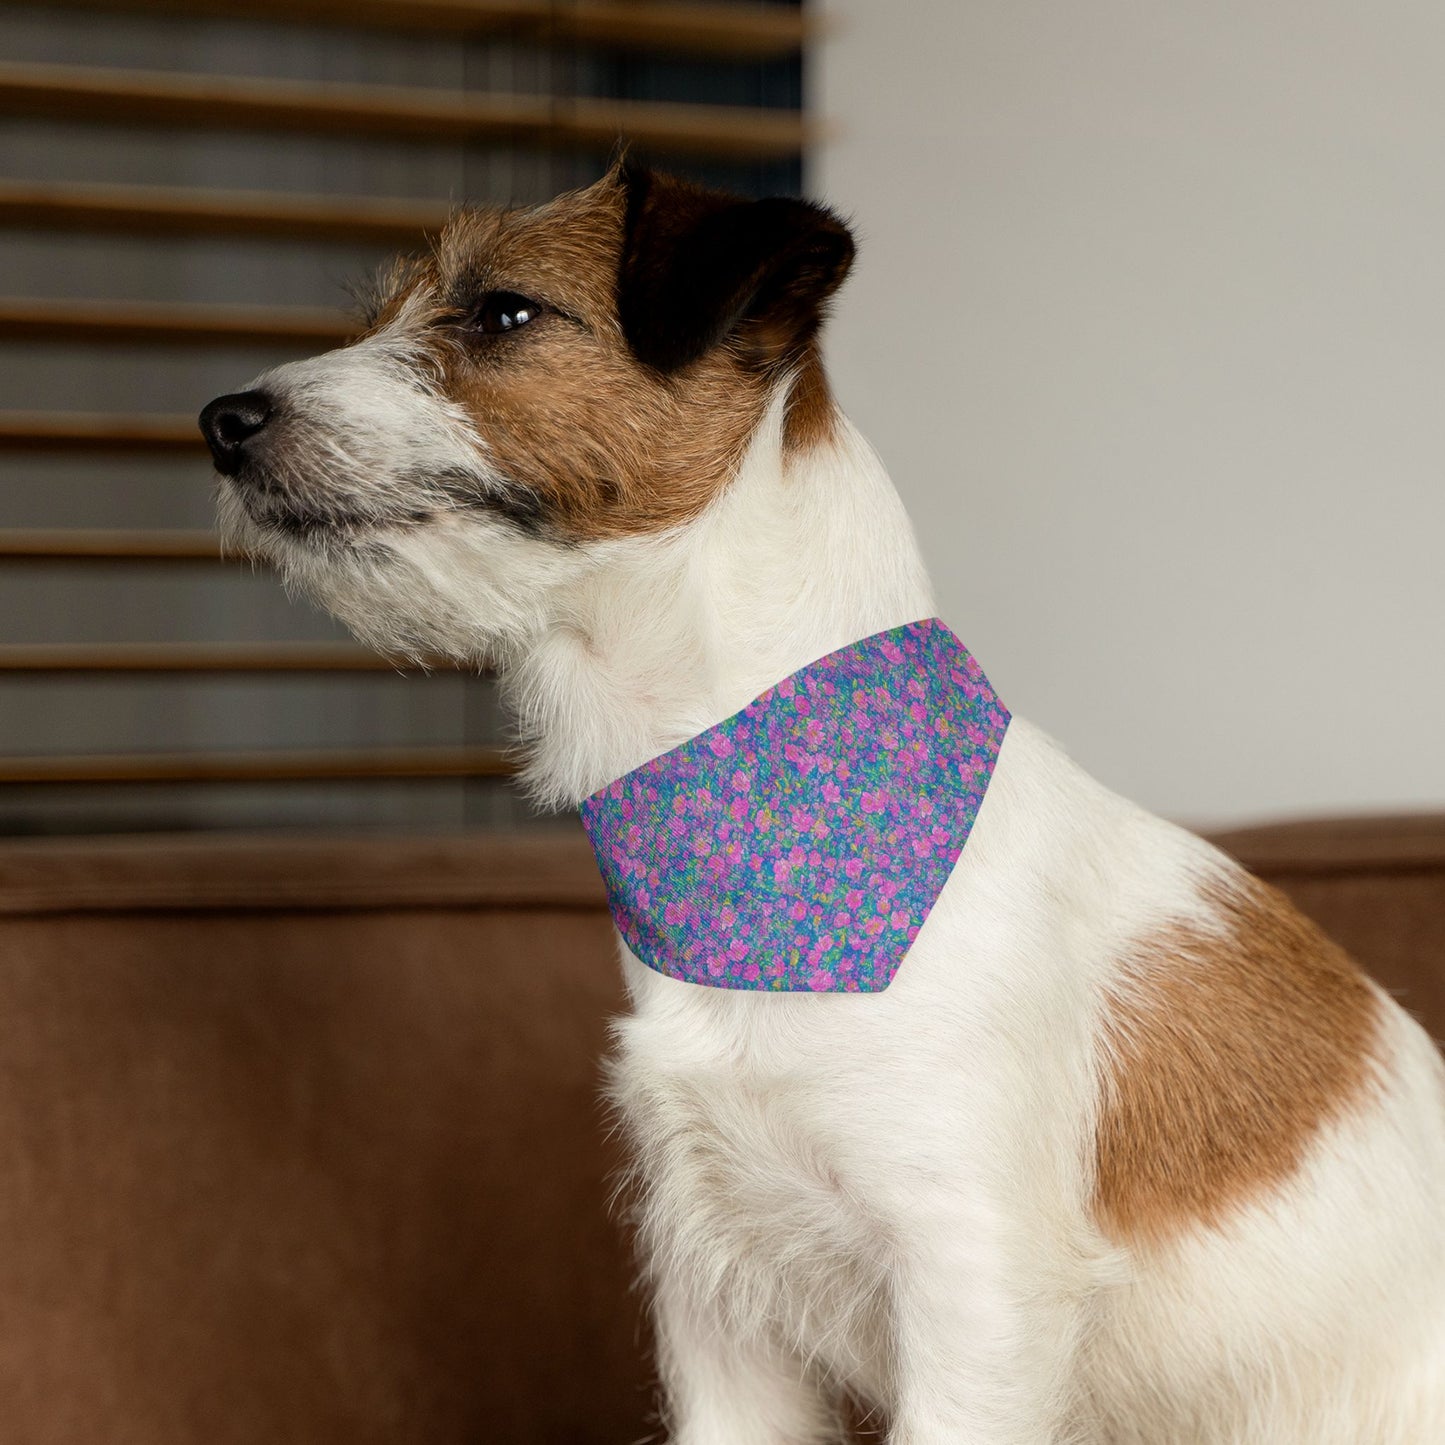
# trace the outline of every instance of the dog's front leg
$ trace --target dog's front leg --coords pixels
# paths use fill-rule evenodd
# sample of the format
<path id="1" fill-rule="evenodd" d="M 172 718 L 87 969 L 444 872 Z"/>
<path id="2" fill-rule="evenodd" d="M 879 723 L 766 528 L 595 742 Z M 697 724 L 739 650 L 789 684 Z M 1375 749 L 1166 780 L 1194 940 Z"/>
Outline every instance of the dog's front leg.
<path id="1" fill-rule="evenodd" d="M 653 1305 L 669 1445 L 834 1445 L 841 1435 L 837 1415 L 809 1374 L 803 1361 L 769 1340 L 741 1333 L 712 1305 L 691 1300 L 679 1283 L 660 1281 Z"/>
<path id="2" fill-rule="evenodd" d="M 890 1445 L 1085 1445 L 1094 1438 L 1070 1411 L 1080 1309 L 1023 1233 L 999 1229 L 997 1213 L 940 1208 L 928 1222 L 914 1219 L 907 1254 L 896 1262 L 894 1285 L 895 1380 Z"/>

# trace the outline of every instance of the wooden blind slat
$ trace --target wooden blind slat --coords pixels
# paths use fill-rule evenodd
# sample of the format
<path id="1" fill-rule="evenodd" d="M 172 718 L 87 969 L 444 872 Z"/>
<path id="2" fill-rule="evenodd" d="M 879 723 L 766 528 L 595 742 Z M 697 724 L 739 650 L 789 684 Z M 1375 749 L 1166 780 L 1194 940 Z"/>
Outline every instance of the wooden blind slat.
<path id="1" fill-rule="evenodd" d="M 506 35 L 543 44 L 587 45 L 754 58 L 783 57 L 798 53 L 815 28 L 793 7 L 708 3 L 670 4 L 647 0 L 574 0 L 558 5 L 555 0 L 51 0 L 71 8 L 227 17 L 236 19 L 469 36 Z"/>
<path id="2" fill-rule="evenodd" d="M 330 349 L 357 332 L 358 322 L 344 312 L 320 308 L 264 308 L 235 305 L 197 305 L 178 303 L 142 303 L 84 299 L 33 299 L 0 297 L 0 340 L 36 340 L 98 344 L 228 345 Z"/>
<path id="3" fill-rule="evenodd" d="M 584 98 L 505 96 L 393 86 L 365 86 L 24 63 L 0 65 L 0 114 L 62 120 L 235 130 L 392 137 L 435 142 L 474 142 L 607 151 L 623 136 L 658 151 L 728 159 L 790 158 L 800 154 L 813 134 L 798 111 Z"/>
<path id="4" fill-rule="evenodd" d="M 77 644 L 0 644 L 0 675 L 98 673 L 230 674 L 235 673 L 345 673 L 400 672 L 412 669 L 410 664 L 393 661 L 351 644 L 279 643 L 226 643 L 203 644 L 177 643 Z"/>
<path id="5" fill-rule="evenodd" d="M 393 779 L 450 779 L 512 776 L 517 770 L 504 750 L 490 747 L 435 747 L 339 750 L 269 750 L 262 752 L 231 752 L 0 756 L 0 784 L 83 784 L 350 781 Z"/>
<path id="6" fill-rule="evenodd" d="M 210 531 L 169 529 L 164 530 L 67 528 L 63 529 L 0 529 L 0 561 L 174 561 L 214 563 L 223 560 L 216 535 Z"/>
<path id="7" fill-rule="evenodd" d="M 573 0 L 570 6 L 544 0 L 550 13 L 542 35 L 558 42 L 683 51 L 719 57 L 779 58 L 797 54 L 820 30 L 800 9 L 776 5 L 745 8 L 740 5 L 627 3 L 623 0 Z M 527 5 L 534 14 L 543 4 Z"/>
<path id="8" fill-rule="evenodd" d="M 416 245 L 425 234 L 439 231 L 448 217 L 447 206 L 357 197 L 322 198 L 261 192 L 224 192 L 161 187 L 57 184 L 0 180 L 0 226 L 161 235 L 244 235 L 291 240 L 335 240 L 393 247 Z"/>
<path id="9" fill-rule="evenodd" d="M 126 453 L 203 454 L 206 448 L 195 417 L 187 415 L 144 415 L 65 412 L 0 412 L 0 450 Z"/>

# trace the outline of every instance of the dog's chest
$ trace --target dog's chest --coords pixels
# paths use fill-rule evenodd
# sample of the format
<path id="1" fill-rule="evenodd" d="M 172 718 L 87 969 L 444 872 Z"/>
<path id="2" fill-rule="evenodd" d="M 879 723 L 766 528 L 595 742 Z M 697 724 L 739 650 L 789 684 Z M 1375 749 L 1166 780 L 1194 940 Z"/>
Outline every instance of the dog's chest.
<path id="1" fill-rule="evenodd" d="M 801 1352 L 865 1387 L 879 1386 L 886 1307 L 881 1230 L 867 1205 L 843 1078 L 789 1052 L 785 1039 L 766 1037 L 779 1020 L 762 1013 L 779 999 L 727 999 L 717 1008 L 701 997 L 682 1011 L 641 1008 L 619 1030 L 621 1045 L 614 1072 L 615 1098 L 625 1117 L 638 1166 L 648 1253 L 695 1280 L 708 1281 L 735 1319 L 741 1310 L 753 1323 L 792 1340 Z"/>

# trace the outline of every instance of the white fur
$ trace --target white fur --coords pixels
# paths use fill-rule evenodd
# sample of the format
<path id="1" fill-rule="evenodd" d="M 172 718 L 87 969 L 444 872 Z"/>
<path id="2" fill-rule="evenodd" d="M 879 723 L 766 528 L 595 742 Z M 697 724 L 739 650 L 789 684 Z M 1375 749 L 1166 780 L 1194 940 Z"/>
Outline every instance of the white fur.
<path id="1" fill-rule="evenodd" d="M 1282 1191 L 1242 1208 L 1222 1232 L 1200 1228 L 1153 1255 L 1111 1245 L 1090 1217 L 1102 999 L 1126 983 L 1119 963 L 1133 941 L 1171 919 L 1207 920 L 1199 885 L 1232 867 L 1208 845 L 1108 794 L 1023 720 L 1014 720 L 967 849 L 893 985 L 879 996 L 792 996 L 718 991 L 669 980 L 623 954 L 634 1012 L 618 1024 L 613 1093 L 635 1148 L 672 1438 L 679 1445 L 798 1445 L 835 1438 L 834 1405 L 843 1388 L 881 1408 L 895 1445 L 1419 1445 L 1445 1440 L 1445 1087 L 1434 1046 L 1390 1002 L 1380 1095 L 1318 1139 L 1302 1172 Z M 734 712 L 777 678 L 856 638 L 934 613 L 932 596 L 907 520 L 877 457 L 845 422 L 834 443 L 784 462 L 779 395 L 733 483 L 701 518 L 669 535 L 563 548 L 470 512 L 381 533 L 361 552 L 261 533 L 233 506 L 231 525 L 374 643 L 494 660 L 531 748 L 530 784 L 547 802 L 574 803 L 619 774 Z M 368 396 L 379 428 L 367 469 L 394 475 L 395 416 L 436 420 L 447 448 L 459 438 L 441 403 L 421 386 L 400 399 Z M 329 359 L 271 377 L 272 387 L 345 396 L 355 377 Z"/>

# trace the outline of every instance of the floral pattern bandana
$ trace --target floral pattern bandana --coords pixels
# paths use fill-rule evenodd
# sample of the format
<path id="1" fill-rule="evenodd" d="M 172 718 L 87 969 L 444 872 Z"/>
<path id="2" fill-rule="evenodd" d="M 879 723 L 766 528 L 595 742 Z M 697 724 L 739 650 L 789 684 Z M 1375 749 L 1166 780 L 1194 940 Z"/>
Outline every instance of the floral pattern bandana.
<path id="1" fill-rule="evenodd" d="M 882 632 L 818 659 L 764 692 L 742 711 L 621 777 L 582 803 L 582 819 L 599 863 L 616 927 L 642 962 L 673 978 L 715 987 L 762 991 L 878 992 L 890 984 L 961 853 L 987 789 L 1010 717 L 975 661 L 941 620 L 927 619 Z"/>

